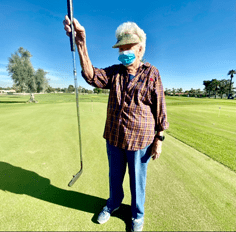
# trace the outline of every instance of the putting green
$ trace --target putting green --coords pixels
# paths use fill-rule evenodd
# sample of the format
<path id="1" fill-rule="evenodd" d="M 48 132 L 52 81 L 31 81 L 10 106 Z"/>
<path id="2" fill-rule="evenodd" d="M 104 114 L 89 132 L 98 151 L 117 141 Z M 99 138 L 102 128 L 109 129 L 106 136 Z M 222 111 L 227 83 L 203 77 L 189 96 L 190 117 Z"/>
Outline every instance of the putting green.
<path id="1" fill-rule="evenodd" d="M 0 150 L 1 157 L 0 162 L 0 199 L 1 205 L 0 230 L 9 231 L 15 230 L 20 231 L 56 231 L 60 230 L 67 231 L 79 230 L 90 231 L 113 231 L 129 229 L 129 209 L 130 199 L 129 182 L 127 174 L 124 183 L 125 197 L 121 209 L 104 225 L 96 224 L 96 217 L 108 198 L 108 167 L 105 146 L 105 140 L 102 138 L 106 114 L 106 104 L 94 102 L 87 103 L 83 102 L 80 104 L 81 110 L 81 118 L 83 146 L 84 170 L 82 175 L 72 188 L 66 187 L 71 178 L 79 169 L 79 155 L 76 108 L 74 103 L 42 104 L 14 104 L 2 105 L 0 110 L 0 139 L 1 143 Z M 150 231 L 165 230 L 170 231 L 185 230 L 236 230 L 235 220 L 236 216 L 236 173 L 192 148 L 168 135 L 163 145 L 163 153 L 157 161 L 150 161 L 148 170 L 145 224 L 144 230 Z"/>

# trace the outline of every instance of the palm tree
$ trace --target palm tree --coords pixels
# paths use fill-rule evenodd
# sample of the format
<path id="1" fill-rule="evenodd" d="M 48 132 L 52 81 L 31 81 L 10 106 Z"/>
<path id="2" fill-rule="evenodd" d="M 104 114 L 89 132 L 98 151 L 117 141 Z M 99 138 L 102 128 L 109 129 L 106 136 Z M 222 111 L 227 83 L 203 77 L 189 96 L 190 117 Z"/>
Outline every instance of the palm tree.
<path id="1" fill-rule="evenodd" d="M 229 93 L 228 98 L 229 99 L 231 94 L 231 90 L 232 80 L 235 73 L 236 75 L 236 70 L 231 70 L 228 72 L 228 76 L 229 74 L 231 78 L 230 81 Z"/>

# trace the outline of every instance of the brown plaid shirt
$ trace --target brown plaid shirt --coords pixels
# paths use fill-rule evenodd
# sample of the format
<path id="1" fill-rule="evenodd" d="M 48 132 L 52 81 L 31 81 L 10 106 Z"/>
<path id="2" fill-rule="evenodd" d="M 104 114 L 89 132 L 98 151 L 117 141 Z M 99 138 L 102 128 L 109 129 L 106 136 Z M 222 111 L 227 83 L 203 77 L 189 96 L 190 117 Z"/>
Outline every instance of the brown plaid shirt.
<path id="1" fill-rule="evenodd" d="M 92 79 L 88 79 L 82 71 L 82 75 L 89 84 L 99 88 L 110 89 L 110 93 L 107 110 L 107 116 L 104 134 L 104 138 L 108 140 L 110 144 L 120 148 L 134 151 L 142 149 L 153 142 L 155 135 L 155 131 L 162 131 L 169 128 L 168 127 L 165 98 L 162 84 L 158 69 L 148 63 L 144 63 L 138 70 L 134 78 L 130 82 L 126 67 L 121 64 L 102 69 L 94 68 L 94 76 Z"/>

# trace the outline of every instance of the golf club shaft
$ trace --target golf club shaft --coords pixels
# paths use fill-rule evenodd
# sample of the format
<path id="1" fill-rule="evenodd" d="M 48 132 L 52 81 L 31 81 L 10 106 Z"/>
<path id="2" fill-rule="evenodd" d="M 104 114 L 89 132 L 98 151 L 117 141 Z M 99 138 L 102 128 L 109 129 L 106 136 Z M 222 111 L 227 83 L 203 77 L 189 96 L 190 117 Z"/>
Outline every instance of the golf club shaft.
<path id="1" fill-rule="evenodd" d="M 75 86 L 76 98 L 77 114 L 78 124 L 79 142 L 80 150 L 80 156 L 81 166 L 80 170 L 77 174 L 73 176 L 72 180 L 69 182 L 68 186 L 71 187 L 76 181 L 80 176 L 82 173 L 83 168 L 82 157 L 82 144 L 80 124 L 80 120 L 79 103 L 79 99 L 77 81 L 76 60 L 75 57 L 75 41 L 74 34 L 73 15 L 73 9 L 72 0 L 67 0 L 67 2 L 68 16 L 71 22 L 71 30 L 72 30 L 70 34 L 70 42 L 72 54 L 73 66 L 74 82 Z"/>
<path id="2" fill-rule="evenodd" d="M 77 78 L 76 66 L 75 57 L 75 51 L 72 52 L 73 65 L 74 81 L 75 85 L 76 97 L 77 115 L 78 123 L 79 142 L 80 150 L 80 156 L 81 166 L 80 170 L 77 174 L 73 176 L 72 180 L 69 182 L 68 186 L 71 187 L 76 181 L 80 176 L 82 173 L 83 168 L 82 157 L 82 144 L 80 124 L 80 120 L 79 105 L 79 97 L 78 93 Z"/>

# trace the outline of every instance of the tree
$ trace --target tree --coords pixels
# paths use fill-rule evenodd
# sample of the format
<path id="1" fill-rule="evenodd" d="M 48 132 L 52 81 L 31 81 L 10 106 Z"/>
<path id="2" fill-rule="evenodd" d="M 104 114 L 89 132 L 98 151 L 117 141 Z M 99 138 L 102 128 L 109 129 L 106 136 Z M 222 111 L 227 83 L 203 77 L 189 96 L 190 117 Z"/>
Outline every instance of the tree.
<path id="1" fill-rule="evenodd" d="M 82 87 L 80 85 L 78 88 L 78 92 L 81 93 L 82 91 Z"/>
<path id="2" fill-rule="evenodd" d="M 175 93 L 179 96 L 182 95 L 183 89 L 181 88 L 177 88 L 176 92 L 178 93 Z"/>
<path id="3" fill-rule="evenodd" d="M 183 91 L 183 89 L 182 88 L 178 88 L 177 91 L 177 92 L 181 94 Z"/>
<path id="4" fill-rule="evenodd" d="M 12 79 L 16 87 L 19 87 L 21 92 L 33 92 L 36 90 L 36 86 L 34 76 L 34 70 L 32 65 L 30 61 L 30 59 L 32 56 L 29 51 L 25 50 L 21 47 L 20 47 L 17 52 L 11 55 L 9 59 L 9 63 L 7 67 L 8 72 Z"/>
<path id="5" fill-rule="evenodd" d="M 62 88 L 61 91 L 65 93 L 69 92 L 68 91 L 68 88 Z"/>
<path id="6" fill-rule="evenodd" d="M 12 89 L 13 89 L 17 92 L 15 93 L 20 93 L 21 92 L 21 88 L 15 84 L 13 84 Z"/>
<path id="7" fill-rule="evenodd" d="M 196 91 L 195 89 L 191 88 L 188 92 L 190 96 L 191 97 L 195 97 Z"/>
<path id="8" fill-rule="evenodd" d="M 195 93 L 197 97 L 200 97 L 201 95 L 201 90 L 199 88 L 195 90 Z"/>
<path id="9" fill-rule="evenodd" d="M 100 88 L 95 87 L 93 90 L 95 94 L 96 93 L 98 94 L 102 93 L 102 89 Z"/>
<path id="10" fill-rule="evenodd" d="M 75 90 L 75 89 L 73 85 L 69 85 L 68 88 L 68 92 L 74 92 Z"/>
<path id="11" fill-rule="evenodd" d="M 228 76 L 229 74 L 231 79 L 230 80 L 229 92 L 228 96 L 228 100 L 229 99 L 231 95 L 232 89 L 232 80 L 235 73 L 236 75 L 236 70 L 231 70 L 228 72 Z"/>
<path id="12" fill-rule="evenodd" d="M 228 80 L 223 79 L 219 81 L 219 87 L 218 92 L 220 95 L 221 99 L 222 99 L 224 94 L 227 94 L 229 87 L 229 80 Z"/>
<path id="13" fill-rule="evenodd" d="M 35 78 L 36 88 L 37 93 L 39 93 L 45 91 L 48 86 L 48 79 L 46 77 L 47 72 L 46 72 L 42 69 L 38 69 L 35 74 Z"/>
<path id="14" fill-rule="evenodd" d="M 40 91 L 45 90 L 48 84 L 48 81 L 45 76 L 48 74 L 41 69 L 37 69 L 36 73 L 31 63 L 30 59 L 32 56 L 29 51 L 26 50 L 22 47 L 20 47 L 15 53 L 10 56 L 7 68 L 8 72 L 12 79 L 14 83 L 14 87 L 18 89 L 18 91 L 31 93 Z"/>
<path id="15" fill-rule="evenodd" d="M 212 85 L 210 85 L 212 90 L 213 90 L 215 97 L 215 99 L 219 89 L 219 81 L 216 79 L 212 79 L 211 84 Z"/>
<path id="16" fill-rule="evenodd" d="M 47 93 L 50 93 L 55 91 L 56 90 L 49 85 L 46 90 Z"/>
<path id="17" fill-rule="evenodd" d="M 167 95 L 170 95 L 171 91 L 171 89 L 166 88 L 164 92 L 166 96 Z"/>
<path id="18" fill-rule="evenodd" d="M 58 86 L 57 88 L 55 88 L 56 93 L 57 92 L 61 92 L 61 90 Z"/>
<path id="19" fill-rule="evenodd" d="M 172 92 L 173 96 L 175 96 L 176 90 L 175 88 L 172 88 Z"/>
<path id="20" fill-rule="evenodd" d="M 205 89 L 204 89 L 206 93 L 206 95 L 207 93 L 209 98 L 210 98 L 211 88 L 210 83 L 211 85 L 211 81 L 207 80 L 208 81 L 203 81 L 203 85 L 205 86 Z"/>

